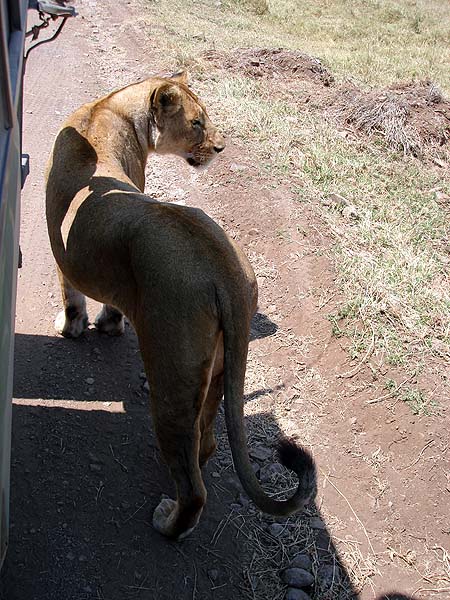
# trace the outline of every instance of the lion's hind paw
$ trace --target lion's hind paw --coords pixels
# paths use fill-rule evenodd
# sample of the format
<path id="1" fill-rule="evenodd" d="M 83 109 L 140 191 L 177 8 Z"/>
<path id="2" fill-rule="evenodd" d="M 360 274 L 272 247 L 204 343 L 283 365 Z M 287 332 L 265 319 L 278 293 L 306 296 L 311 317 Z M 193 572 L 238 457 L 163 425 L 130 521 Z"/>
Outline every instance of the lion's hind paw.
<path id="1" fill-rule="evenodd" d="M 172 536 L 173 527 L 172 526 L 174 514 L 177 508 L 177 502 L 169 498 L 163 498 L 154 511 L 153 516 L 153 527 L 160 533 L 167 536 Z"/>
<path id="2" fill-rule="evenodd" d="M 96 318 L 94 323 L 96 328 L 99 332 L 113 337 L 123 335 L 125 328 L 125 323 L 123 315 L 118 311 L 111 307 L 104 306 Z"/>

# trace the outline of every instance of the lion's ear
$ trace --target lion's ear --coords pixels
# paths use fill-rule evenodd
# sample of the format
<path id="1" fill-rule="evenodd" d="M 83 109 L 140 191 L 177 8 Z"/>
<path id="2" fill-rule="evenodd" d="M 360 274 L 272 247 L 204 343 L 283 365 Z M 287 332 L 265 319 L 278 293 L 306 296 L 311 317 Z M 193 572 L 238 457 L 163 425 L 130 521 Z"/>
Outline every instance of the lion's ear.
<path id="1" fill-rule="evenodd" d="M 183 70 L 172 74 L 169 78 L 170 79 L 182 84 L 187 85 L 188 83 L 188 75 L 187 71 Z"/>
<path id="2" fill-rule="evenodd" d="M 181 108 L 182 100 L 181 92 L 178 87 L 170 84 L 164 84 L 153 90 L 150 100 L 152 110 L 157 114 L 173 115 Z"/>

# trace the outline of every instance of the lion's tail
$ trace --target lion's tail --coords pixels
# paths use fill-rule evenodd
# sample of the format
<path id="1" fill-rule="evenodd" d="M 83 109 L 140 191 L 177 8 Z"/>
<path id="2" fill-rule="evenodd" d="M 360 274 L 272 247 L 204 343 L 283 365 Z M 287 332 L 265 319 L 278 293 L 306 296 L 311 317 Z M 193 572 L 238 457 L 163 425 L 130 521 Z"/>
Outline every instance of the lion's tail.
<path id="1" fill-rule="evenodd" d="M 267 496 L 253 470 L 249 457 L 244 421 L 243 404 L 244 385 L 251 316 L 246 315 L 241 304 L 221 302 L 222 321 L 224 340 L 224 400 L 227 431 L 235 468 L 244 489 L 248 495 L 262 511 L 275 516 L 285 516 L 300 511 L 316 493 L 316 470 L 311 454 L 291 440 L 283 439 L 279 442 L 279 461 L 298 476 L 299 482 L 296 492 L 288 499 L 279 501 Z"/>

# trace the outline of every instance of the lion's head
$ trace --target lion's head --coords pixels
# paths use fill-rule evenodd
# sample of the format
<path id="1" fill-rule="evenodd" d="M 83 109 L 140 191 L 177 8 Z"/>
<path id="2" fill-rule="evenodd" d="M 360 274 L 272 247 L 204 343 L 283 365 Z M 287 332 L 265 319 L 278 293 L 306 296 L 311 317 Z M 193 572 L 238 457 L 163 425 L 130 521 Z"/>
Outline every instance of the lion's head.
<path id="1" fill-rule="evenodd" d="M 197 167 L 206 165 L 219 153 L 225 148 L 224 139 L 211 122 L 204 106 L 197 97 L 187 86 L 187 75 L 183 72 L 165 80 L 161 78 L 161 83 L 152 91 L 150 99 L 150 108 L 156 129 L 154 144 L 154 151 L 161 154 L 173 154 L 183 157 L 192 166 Z"/>

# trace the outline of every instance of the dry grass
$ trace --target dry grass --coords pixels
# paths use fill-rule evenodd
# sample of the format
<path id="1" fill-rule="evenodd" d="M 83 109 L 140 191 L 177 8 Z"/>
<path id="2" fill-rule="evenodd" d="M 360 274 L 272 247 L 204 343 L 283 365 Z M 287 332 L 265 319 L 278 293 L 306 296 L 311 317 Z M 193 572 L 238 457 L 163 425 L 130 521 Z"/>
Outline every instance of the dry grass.
<path id="1" fill-rule="evenodd" d="M 387 143 L 395 148 L 403 150 L 406 154 L 411 153 L 417 155 L 421 149 L 420 139 L 416 131 L 405 123 L 408 115 L 407 107 L 396 99 L 392 94 L 385 96 L 380 102 L 375 102 L 371 101 L 361 94 L 357 94 L 350 106 L 348 104 L 339 111 L 341 117 L 348 122 L 352 123 L 359 129 L 368 133 L 381 132 L 385 137 Z"/>
<path id="2" fill-rule="evenodd" d="M 382 135 L 387 146 L 421 157 L 432 150 L 434 156 L 438 156 L 441 148 L 442 159 L 448 163 L 450 159 L 450 152 L 444 147 L 450 139 L 450 103 L 446 101 L 438 85 L 428 81 L 407 85 L 395 86 L 391 88 L 366 92 L 350 87 L 338 92 L 336 101 L 331 110 L 340 120 L 369 135 Z"/>
<path id="3" fill-rule="evenodd" d="M 441 0 L 359 0 L 336 0 L 332 2 L 325 0 L 267 0 L 267 11 L 257 19 L 262 38 L 269 37 L 276 38 L 278 42 L 263 45 L 278 46 L 281 38 L 287 47 L 298 48 L 307 53 L 321 58 L 341 80 L 350 78 L 357 82 L 373 85 L 387 85 L 403 79 L 421 79 L 430 78 L 439 82 L 446 91 L 450 93 L 449 52 L 449 42 L 450 4 Z M 248 5 L 247 0 L 230 0 L 227 4 L 244 9 Z M 251 27 L 255 20 L 246 19 L 246 27 Z"/>
<path id="4" fill-rule="evenodd" d="M 439 82 L 445 92 L 450 93 L 450 75 L 448 70 L 450 5 L 442 0 L 355 0 L 351 2 L 344 0 L 302 0 L 267 0 L 268 10 L 255 11 L 248 0 L 224 0 L 219 6 L 215 0 L 205 0 L 200 5 L 191 0 L 187 2 L 163 0 L 152 4 L 152 10 L 157 22 L 164 22 L 168 27 L 167 36 L 169 48 L 179 63 L 190 67 L 195 66 L 203 50 L 227 50 L 240 47 L 284 47 L 298 50 L 312 56 L 320 57 L 336 76 L 342 80 L 350 78 L 356 82 L 372 85 L 386 85 L 402 80 L 429 78 Z M 254 0 L 261 5 L 263 0 Z"/>

